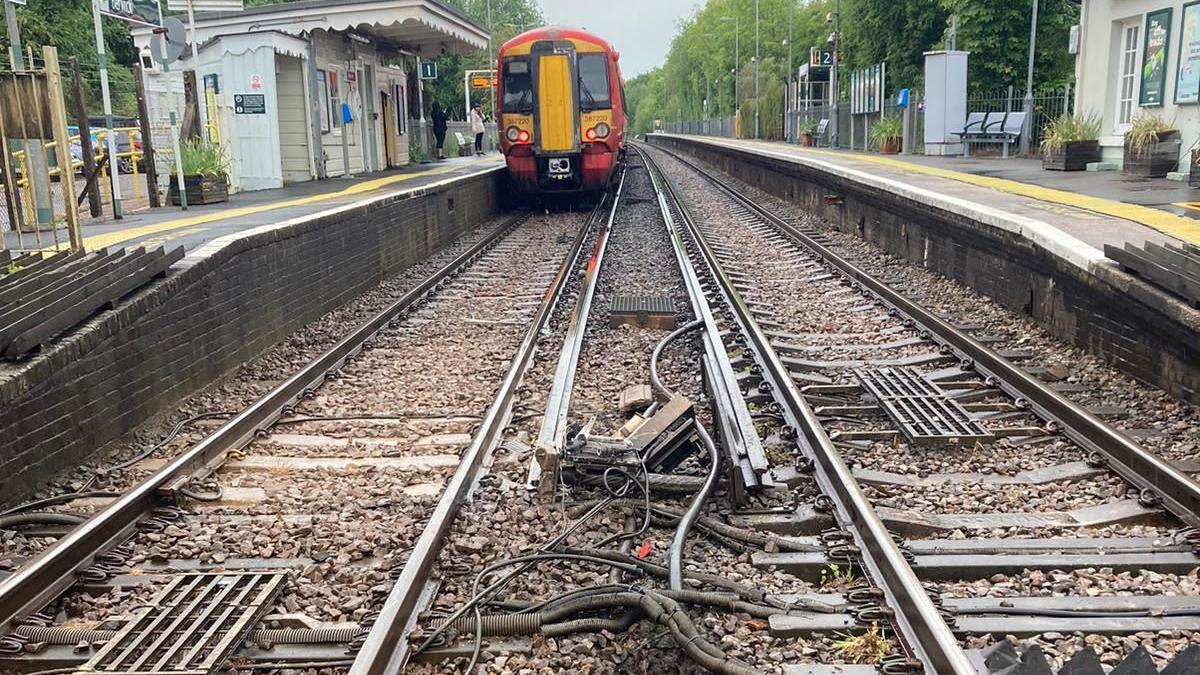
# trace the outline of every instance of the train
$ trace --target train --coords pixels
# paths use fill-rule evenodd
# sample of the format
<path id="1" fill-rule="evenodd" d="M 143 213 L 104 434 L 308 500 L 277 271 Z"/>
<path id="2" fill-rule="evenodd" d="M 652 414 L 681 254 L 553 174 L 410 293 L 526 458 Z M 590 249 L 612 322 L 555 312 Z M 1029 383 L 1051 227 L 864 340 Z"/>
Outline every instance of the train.
<path id="1" fill-rule="evenodd" d="M 534 195 L 602 192 L 612 181 L 625 157 L 626 108 L 624 83 L 619 66 L 619 55 L 606 40 L 585 31 L 558 27 L 543 27 L 524 32 L 503 44 L 497 56 L 498 81 L 496 95 L 501 148 L 511 178 L 518 191 Z"/>

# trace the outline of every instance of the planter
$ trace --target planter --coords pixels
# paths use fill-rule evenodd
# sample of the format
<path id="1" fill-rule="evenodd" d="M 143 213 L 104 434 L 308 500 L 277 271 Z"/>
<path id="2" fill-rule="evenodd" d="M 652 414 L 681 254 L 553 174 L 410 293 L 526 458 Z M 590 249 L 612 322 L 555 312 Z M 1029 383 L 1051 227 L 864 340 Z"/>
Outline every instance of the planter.
<path id="1" fill-rule="evenodd" d="M 901 138 L 889 138 L 881 141 L 879 145 L 879 152 L 882 154 L 898 154 L 901 149 Z"/>
<path id="2" fill-rule="evenodd" d="M 200 205 L 224 202 L 228 200 L 228 178 L 223 175 L 186 175 L 184 179 L 188 205 Z M 173 174 L 170 178 L 169 197 L 171 204 L 180 206 L 177 178 Z"/>
<path id="3" fill-rule="evenodd" d="M 1189 176 L 1189 185 L 1192 187 L 1200 187 L 1200 147 L 1191 151 L 1191 160 Z"/>
<path id="4" fill-rule="evenodd" d="M 811 132 L 802 132 L 800 136 L 800 145 L 803 147 L 812 147 L 814 143 L 813 142 L 813 136 Z"/>
<path id="5" fill-rule="evenodd" d="M 1087 164 L 1101 161 L 1101 148 L 1098 140 L 1067 141 L 1064 146 L 1054 151 L 1043 152 L 1043 168 L 1047 170 L 1070 171 L 1081 171 L 1086 170 Z"/>
<path id="6" fill-rule="evenodd" d="M 1135 176 L 1154 178 L 1160 178 L 1175 170 L 1179 162 L 1179 149 L 1181 144 L 1180 133 L 1176 129 L 1160 134 L 1158 142 L 1152 147 L 1140 153 L 1135 152 L 1126 141 L 1124 148 L 1124 173 Z"/>

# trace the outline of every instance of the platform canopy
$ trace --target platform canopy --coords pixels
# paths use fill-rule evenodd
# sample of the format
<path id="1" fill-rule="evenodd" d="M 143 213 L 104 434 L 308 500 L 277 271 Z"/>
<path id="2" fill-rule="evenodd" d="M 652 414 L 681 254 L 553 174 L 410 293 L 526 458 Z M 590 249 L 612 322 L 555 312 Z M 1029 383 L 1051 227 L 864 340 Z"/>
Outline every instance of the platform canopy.
<path id="1" fill-rule="evenodd" d="M 203 13 L 196 16 L 196 38 L 202 44 L 214 38 L 235 34 L 270 30 L 298 36 L 317 30 L 344 31 L 391 42 L 403 49 L 427 57 L 450 53 L 462 53 L 487 48 L 489 32 L 466 15 L 436 0 L 300 0 L 293 2 L 250 8 L 237 12 Z M 140 48 L 148 43 L 152 36 L 148 28 L 133 29 L 135 42 Z"/>

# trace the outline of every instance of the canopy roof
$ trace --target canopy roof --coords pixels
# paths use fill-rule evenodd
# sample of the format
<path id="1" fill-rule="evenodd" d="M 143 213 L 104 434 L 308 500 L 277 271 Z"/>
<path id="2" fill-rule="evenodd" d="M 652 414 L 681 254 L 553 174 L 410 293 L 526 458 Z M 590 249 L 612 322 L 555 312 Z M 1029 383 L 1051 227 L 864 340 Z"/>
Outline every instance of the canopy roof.
<path id="1" fill-rule="evenodd" d="M 393 42 L 402 48 L 427 57 L 448 53 L 462 53 L 485 48 L 489 38 L 488 31 L 467 16 L 437 0 L 301 0 L 294 2 L 257 7 L 238 12 L 205 13 L 196 15 L 196 37 L 200 44 L 221 36 L 268 30 L 299 36 L 315 30 L 346 31 Z M 132 32 L 138 48 L 145 47 L 153 36 L 149 28 L 139 25 Z"/>

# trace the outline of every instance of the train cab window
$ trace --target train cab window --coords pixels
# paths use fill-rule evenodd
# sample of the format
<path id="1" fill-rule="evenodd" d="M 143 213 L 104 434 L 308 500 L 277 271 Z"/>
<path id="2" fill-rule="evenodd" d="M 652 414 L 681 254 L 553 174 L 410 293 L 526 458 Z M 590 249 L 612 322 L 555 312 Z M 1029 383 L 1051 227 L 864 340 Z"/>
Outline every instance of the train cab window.
<path id="1" fill-rule="evenodd" d="M 598 53 L 580 54 L 578 61 L 580 92 L 579 97 L 581 110 L 588 111 L 612 108 L 611 90 L 609 82 L 608 54 Z"/>
<path id="2" fill-rule="evenodd" d="M 504 60 L 502 85 L 503 91 L 502 112 L 514 114 L 530 114 L 533 110 L 533 91 L 529 60 L 523 57 L 511 57 Z"/>

